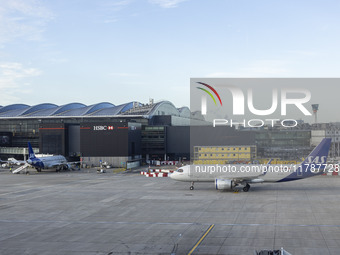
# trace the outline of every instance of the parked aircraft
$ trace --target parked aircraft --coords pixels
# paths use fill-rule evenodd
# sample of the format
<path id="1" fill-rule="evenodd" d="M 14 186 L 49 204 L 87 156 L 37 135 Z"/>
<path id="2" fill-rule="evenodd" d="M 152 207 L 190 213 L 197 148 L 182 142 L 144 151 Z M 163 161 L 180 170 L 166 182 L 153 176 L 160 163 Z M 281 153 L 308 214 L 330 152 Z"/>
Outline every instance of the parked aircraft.
<path id="1" fill-rule="evenodd" d="M 18 173 L 20 172 L 29 166 L 33 167 L 34 168 L 39 172 L 43 169 L 57 168 L 56 169 L 57 171 L 71 169 L 71 164 L 77 162 L 68 162 L 64 156 L 60 155 L 55 155 L 51 156 L 41 157 L 40 158 L 36 157 L 31 145 L 29 141 L 28 146 L 29 158 L 24 166 L 22 166 L 14 170 L 12 173 Z"/>
<path id="2" fill-rule="evenodd" d="M 0 160 L 1 167 L 6 168 L 4 167 L 9 167 L 13 165 L 20 166 L 20 165 L 24 165 L 26 162 L 27 161 L 18 160 L 14 158 L 8 158 L 7 161 L 4 161 Z"/>
<path id="3" fill-rule="evenodd" d="M 16 165 L 18 166 L 23 165 L 27 162 L 23 160 L 18 160 L 14 158 L 8 158 L 8 161 L 9 165 Z"/>
<path id="4" fill-rule="evenodd" d="M 175 172 L 170 175 L 171 178 L 178 181 L 191 182 L 190 190 L 194 190 L 194 182 L 215 182 L 215 188 L 218 190 L 232 190 L 237 186 L 243 186 L 243 191 L 248 192 L 250 188 L 250 184 L 269 182 L 284 182 L 297 180 L 306 178 L 321 174 L 329 167 L 326 163 L 331 143 L 331 138 L 324 138 L 321 142 L 305 159 L 301 164 L 297 165 L 247 165 L 243 164 L 229 165 L 189 165 L 178 168 Z"/>

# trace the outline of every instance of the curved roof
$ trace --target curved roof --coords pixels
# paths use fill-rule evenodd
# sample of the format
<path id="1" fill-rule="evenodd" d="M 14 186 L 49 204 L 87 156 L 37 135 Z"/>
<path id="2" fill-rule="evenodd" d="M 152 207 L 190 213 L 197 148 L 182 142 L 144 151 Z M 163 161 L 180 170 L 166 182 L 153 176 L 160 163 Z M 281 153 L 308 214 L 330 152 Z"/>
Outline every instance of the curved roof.
<path id="1" fill-rule="evenodd" d="M 77 108 L 86 107 L 86 105 L 79 103 L 71 103 L 69 104 L 68 104 L 60 106 L 47 109 L 31 114 L 30 116 L 55 116 Z"/>
<path id="2" fill-rule="evenodd" d="M 134 101 L 116 106 L 113 104 L 108 102 L 104 102 L 87 106 L 81 103 L 71 103 L 59 106 L 51 103 L 47 103 L 31 106 L 24 104 L 16 104 L 0 107 L 0 118 L 30 117 L 79 117 L 90 116 L 88 117 L 105 116 L 130 115 L 137 115 L 151 117 L 155 115 L 168 115 L 177 116 L 185 118 L 189 118 L 192 116 L 188 107 L 176 108 L 170 101 L 163 101 L 153 104 L 142 104 L 139 102 Z"/>
<path id="3" fill-rule="evenodd" d="M 204 118 L 200 111 L 196 111 L 191 113 L 191 118 L 195 119 L 204 120 Z"/>
<path id="4" fill-rule="evenodd" d="M 29 105 L 21 104 L 14 104 L 6 106 L 5 106 L 0 109 L 0 114 L 6 112 L 15 110 L 28 108 L 30 107 Z"/>
<path id="5" fill-rule="evenodd" d="M 180 107 L 182 108 L 178 108 L 178 110 L 180 114 L 181 117 L 189 118 L 191 117 L 191 113 L 189 108 L 187 107 Z"/>
<path id="6" fill-rule="evenodd" d="M 130 102 L 128 103 L 112 107 L 105 108 L 98 111 L 93 114 L 93 116 L 102 116 L 107 115 L 105 116 L 114 115 L 118 115 L 123 113 L 133 108 L 134 107 L 138 106 L 138 107 L 142 105 L 141 103 L 137 102 Z"/>
<path id="7" fill-rule="evenodd" d="M 171 102 L 167 101 L 163 101 L 156 103 L 152 108 L 147 115 L 171 115 L 180 116 L 180 114 L 178 110 Z"/>
<path id="8" fill-rule="evenodd" d="M 23 116 L 38 112 L 39 111 L 47 109 L 49 109 L 53 108 L 58 107 L 57 105 L 48 103 L 43 103 L 45 104 L 40 104 L 33 106 L 32 106 L 28 108 L 23 110 L 19 115 L 19 116 Z"/>
<path id="9" fill-rule="evenodd" d="M 11 117 L 28 116 L 32 114 L 37 113 L 46 109 L 49 109 L 57 107 L 57 105 L 46 103 L 37 105 L 33 106 L 30 106 L 21 104 L 11 105 L 4 107 L 0 109 L 0 117 Z"/>
<path id="10" fill-rule="evenodd" d="M 59 114 L 59 116 L 83 116 L 90 115 L 99 110 L 111 107 L 114 107 L 114 105 L 110 103 L 104 102 L 102 103 L 100 103 L 75 109 Z"/>

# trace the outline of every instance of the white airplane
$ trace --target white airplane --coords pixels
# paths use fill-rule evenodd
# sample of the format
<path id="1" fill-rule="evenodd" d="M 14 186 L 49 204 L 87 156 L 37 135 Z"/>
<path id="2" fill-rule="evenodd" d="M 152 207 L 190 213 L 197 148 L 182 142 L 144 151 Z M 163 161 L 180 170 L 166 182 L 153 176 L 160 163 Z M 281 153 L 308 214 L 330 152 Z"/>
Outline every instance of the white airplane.
<path id="1" fill-rule="evenodd" d="M 170 173 L 170 178 L 178 181 L 191 182 L 190 190 L 194 190 L 194 182 L 215 182 L 215 188 L 218 190 L 232 190 L 237 186 L 243 186 L 243 191 L 248 192 L 250 188 L 250 184 L 269 182 L 284 182 L 297 180 L 306 178 L 321 174 L 329 167 L 326 163 L 331 143 L 331 138 L 324 138 L 321 142 L 306 158 L 300 165 L 247 165 L 243 164 L 227 165 L 189 165 L 181 167 L 171 174 Z"/>
<path id="2" fill-rule="evenodd" d="M 4 168 L 8 167 L 8 163 L 9 162 L 0 160 L 0 164 L 2 168 Z"/>
<path id="3" fill-rule="evenodd" d="M 27 162 L 26 161 L 20 160 L 14 159 L 16 158 L 8 158 L 8 161 L 9 165 L 15 165 L 20 166 L 18 165 L 23 165 Z"/>
<path id="4" fill-rule="evenodd" d="M 16 165 L 18 166 L 23 165 L 27 162 L 25 161 L 17 160 L 14 158 L 8 158 L 8 160 L 6 161 L 2 161 L 0 160 L 1 167 L 5 168 L 8 167 L 13 166 L 11 165 Z"/>
<path id="5" fill-rule="evenodd" d="M 77 162 L 68 162 L 64 156 L 60 155 L 55 155 L 51 156 L 41 157 L 40 158 L 36 157 L 31 145 L 29 141 L 28 146 L 29 154 L 29 158 L 24 166 L 19 167 L 19 168 L 14 170 L 12 173 L 18 173 L 20 172 L 29 166 L 33 167 L 34 168 L 39 172 L 43 169 L 57 168 L 56 169 L 57 171 L 71 169 L 71 165 L 69 165 Z"/>

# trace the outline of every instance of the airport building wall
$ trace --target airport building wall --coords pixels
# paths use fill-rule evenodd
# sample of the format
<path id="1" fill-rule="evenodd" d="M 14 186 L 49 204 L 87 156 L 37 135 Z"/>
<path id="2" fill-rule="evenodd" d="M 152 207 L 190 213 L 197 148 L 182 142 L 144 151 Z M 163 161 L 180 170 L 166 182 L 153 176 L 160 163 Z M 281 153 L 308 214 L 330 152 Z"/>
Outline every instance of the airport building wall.
<path id="1" fill-rule="evenodd" d="M 339 160 L 340 158 L 340 123 L 323 123 L 321 124 L 314 124 L 313 127 L 314 128 L 311 132 L 311 146 L 315 146 L 320 143 L 320 141 L 324 138 L 331 138 L 332 140 L 330 151 L 330 157 L 334 159 L 335 160 Z"/>
<path id="2" fill-rule="evenodd" d="M 256 158 L 272 158 L 286 160 L 299 160 L 304 157 L 325 137 L 332 137 L 330 157 L 340 157 L 340 123 L 326 123 L 309 125 L 305 124 L 291 129 L 270 128 L 256 129 L 236 129 L 232 127 L 214 127 L 210 126 L 198 112 L 191 113 L 187 107 L 176 108 L 169 102 L 165 101 L 157 103 L 143 104 L 132 102 L 117 106 L 108 103 L 104 103 L 88 106 L 76 103 L 60 106 L 46 104 L 29 107 L 24 105 L 15 105 L 0 107 L 0 155 L 3 160 L 12 157 L 20 159 L 24 158 L 23 154 L 27 154 L 27 143 L 30 142 L 35 150 L 45 154 L 61 154 L 71 159 L 81 158 L 91 164 L 98 165 L 100 161 L 109 163 L 115 166 L 121 166 L 123 162 L 133 162 L 141 159 L 146 160 L 190 160 L 198 159 L 195 155 L 195 146 L 210 147 L 249 146 L 256 149 Z M 219 157 L 214 153 L 203 153 L 208 155 L 215 160 Z M 208 158 L 199 158 L 199 160 L 211 160 Z M 229 156 L 223 155 L 222 160 Z M 226 160 L 236 160 L 231 157 Z"/>
<path id="3" fill-rule="evenodd" d="M 0 150 L 2 159 L 13 157 L 20 159 L 24 159 L 23 153 L 27 153 L 27 142 L 31 141 L 33 148 L 38 148 L 40 153 L 51 154 L 62 154 L 74 160 L 81 157 L 89 161 L 89 164 L 99 165 L 100 160 L 121 167 L 121 163 L 137 159 L 150 160 L 194 160 L 194 146 L 256 146 L 257 158 L 276 158 L 286 160 L 299 160 L 309 154 L 316 142 L 326 136 L 334 138 L 331 149 L 331 156 L 335 157 L 340 154 L 340 131 L 331 130 L 321 131 L 316 135 L 317 130 L 294 130 L 238 130 L 230 127 L 194 126 L 173 126 L 172 117 L 164 115 L 152 120 L 142 117 L 131 116 L 90 118 L 70 118 L 20 119 L 0 120 L 0 135 L 2 144 Z M 102 128 L 99 126 L 114 126 L 113 130 L 93 130 Z"/>
<path id="4" fill-rule="evenodd" d="M 322 141 L 322 139 L 326 137 L 326 130 L 312 130 L 311 133 L 311 145 L 316 146 Z"/>
<path id="5" fill-rule="evenodd" d="M 186 127 L 194 121 L 199 125 L 207 124 L 203 117 L 196 113 L 191 113 L 188 107 L 176 108 L 170 101 L 155 102 L 151 100 L 147 105 L 134 101 L 119 105 L 105 102 L 87 106 L 80 103 L 72 103 L 60 106 L 49 103 L 31 106 L 22 104 L 16 104 L 5 106 L 0 106 L 0 157 L 5 160 L 9 157 L 23 158 L 23 154 L 27 154 L 27 143 L 30 142 L 35 150 L 45 154 L 61 154 L 72 160 L 81 158 L 88 161 L 92 164 L 97 164 L 101 161 L 105 161 L 116 166 L 121 166 L 122 160 L 133 166 L 135 160 L 150 158 L 175 159 L 189 157 L 189 140 L 183 139 L 182 131 L 168 130 L 168 127 Z M 173 142 L 179 138 L 180 142 Z"/>
<path id="6" fill-rule="evenodd" d="M 289 129 L 279 130 L 273 129 L 275 130 L 260 130 L 255 132 L 255 137 L 257 149 L 257 154 L 259 158 L 280 158 L 284 160 L 300 160 L 310 153 L 313 148 L 311 145 L 311 130 L 301 130 Z"/>
<path id="7" fill-rule="evenodd" d="M 251 163 L 257 158 L 256 147 L 255 145 L 240 145 L 236 146 L 195 146 L 194 149 L 194 160 L 193 158 L 195 164 L 217 164 L 240 163 Z"/>
<path id="8" fill-rule="evenodd" d="M 39 147 L 39 128 L 40 122 L 36 119 L 0 119 L 0 135 L 2 143 L 0 146 L 3 147 L 15 147 L 20 148 L 24 147 L 27 148 L 27 143 L 30 141 L 33 147 Z"/>
<path id="9" fill-rule="evenodd" d="M 41 154 L 67 155 L 66 141 L 67 131 L 67 127 L 64 123 L 52 124 L 48 123 L 46 124 L 41 124 L 39 128 L 39 150 Z"/>
<path id="10" fill-rule="evenodd" d="M 167 129 L 166 144 L 167 152 L 168 159 L 177 160 L 186 160 L 190 159 L 190 127 L 186 126 L 169 126 L 165 129 Z"/>
<path id="11" fill-rule="evenodd" d="M 120 122 L 116 123 L 106 122 L 100 123 L 83 123 L 80 127 L 80 144 L 81 158 L 83 162 L 89 165 L 94 165 L 98 166 L 101 162 L 106 162 L 115 167 L 125 167 L 127 161 L 136 160 L 141 159 L 141 124 L 139 123 Z"/>
<path id="12" fill-rule="evenodd" d="M 81 157 L 80 159 L 82 167 L 88 167 L 86 166 L 93 167 L 98 167 L 102 165 L 109 165 L 114 167 L 129 168 L 129 163 L 133 163 L 136 162 L 138 167 L 141 163 L 141 157 L 139 160 L 137 157 L 123 156 L 112 156 L 106 157 L 102 156 L 98 156 L 96 157 Z"/>

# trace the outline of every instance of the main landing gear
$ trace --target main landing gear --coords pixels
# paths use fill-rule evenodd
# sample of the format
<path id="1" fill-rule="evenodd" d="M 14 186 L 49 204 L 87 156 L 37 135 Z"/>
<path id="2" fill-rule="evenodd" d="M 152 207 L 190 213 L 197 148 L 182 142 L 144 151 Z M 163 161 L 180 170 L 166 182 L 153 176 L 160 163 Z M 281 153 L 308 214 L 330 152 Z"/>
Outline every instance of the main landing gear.
<path id="1" fill-rule="evenodd" d="M 245 192 L 248 192 L 250 188 L 250 185 L 247 183 L 243 188 L 244 193 Z"/>
<path id="2" fill-rule="evenodd" d="M 194 182 L 192 182 L 190 188 L 190 190 L 194 190 Z"/>

